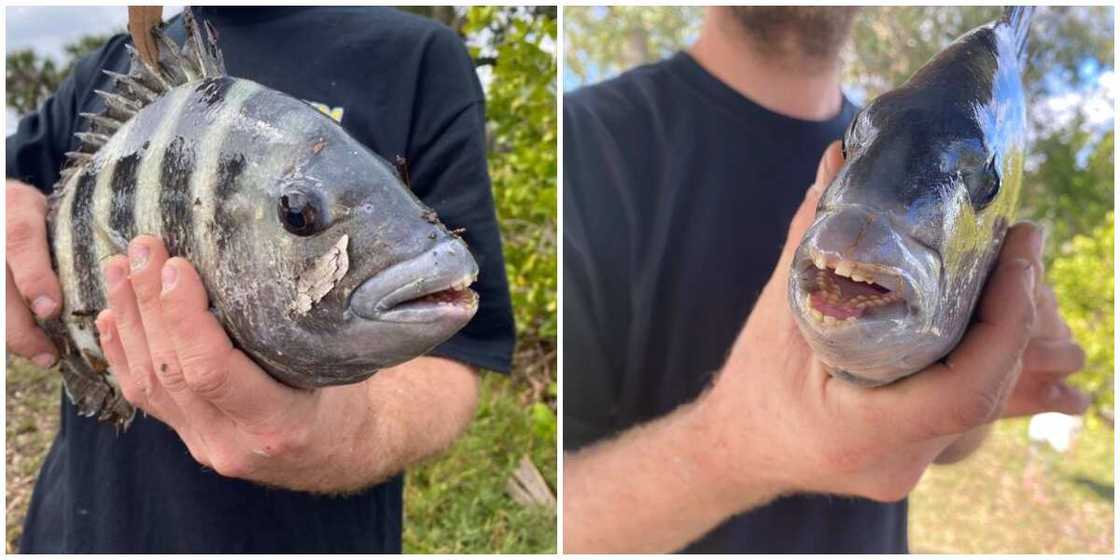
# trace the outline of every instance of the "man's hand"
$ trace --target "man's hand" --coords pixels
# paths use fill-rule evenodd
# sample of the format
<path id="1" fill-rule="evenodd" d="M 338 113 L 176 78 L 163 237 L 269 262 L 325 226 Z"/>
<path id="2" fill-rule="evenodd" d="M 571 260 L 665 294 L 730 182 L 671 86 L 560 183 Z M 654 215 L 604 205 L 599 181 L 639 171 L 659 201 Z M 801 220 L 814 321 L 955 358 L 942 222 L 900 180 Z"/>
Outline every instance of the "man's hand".
<path id="1" fill-rule="evenodd" d="M 217 320 L 209 311 L 206 293 L 197 272 L 185 259 L 169 257 L 160 239 L 141 235 L 129 245 L 129 257 L 115 256 L 102 265 L 111 308 L 98 315 L 97 324 L 107 361 L 120 383 L 126 400 L 173 427 L 196 460 L 221 474 L 299 490 L 334 492 L 356 490 L 391 476 L 412 463 L 447 447 L 470 421 L 477 397 L 477 376 L 466 366 L 436 358 L 421 358 L 378 374 L 364 383 L 309 391 L 294 389 L 276 382 L 233 345 Z"/>
<path id="2" fill-rule="evenodd" d="M 1009 397 L 1002 418 L 1012 418 L 1053 411 L 1076 415 L 1083 413 L 1090 403 L 1089 397 L 1065 382 L 1067 378 L 1084 367 L 1085 353 L 1072 337 L 1072 333 L 1061 316 L 1053 289 L 1041 282 L 1036 282 L 1035 301 L 1036 318 L 1031 338 L 1023 355 L 1022 371 Z M 965 459 L 980 447 L 990 431 L 990 425 L 985 425 L 963 435 L 940 454 L 934 461 L 939 464 L 951 464 Z M 1040 253 L 1044 244 L 1038 231 L 1024 223 L 1015 227 L 1033 229 L 1026 234 L 1032 251 Z M 1035 273 L 1037 278 L 1045 278 L 1040 260 Z"/>
<path id="3" fill-rule="evenodd" d="M 60 284 L 51 266 L 46 229 L 47 199 L 41 192 L 30 186 L 14 180 L 6 180 L 6 347 L 16 355 L 28 358 L 41 367 L 49 367 L 57 361 L 57 350 L 44 332 L 35 322 L 34 318 L 49 319 L 57 316 L 62 307 L 62 300 Z"/>
<path id="4" fill-rule="evenodd" d="M 782 494 L 808 492 L 862 496 L 881 501 L 896 501 L 907 495 L 933 460 L 957 439 L 999 417 L 1018 378 L 1026 346 L 1035 326 L 1035 271 L 1040 269 L 1037 232 L 1025 225 L 1011 229 L 979 304 L 976 319 L 957 348 L 942 362 L 894 384 L 869 390 L 829 376 L 806 344 L 789 309 L 786 292 L 789 270 L 795 249 L 811 222 L 819 196 L 843 163 L 838 142 L 824 152 L 816 182 L 793 219 L 782 255 L 710 391 L 668 416 L 581 451 L 565 460 L 565 549 L 570 552 L 665 551 L 679 549 L 734 514 L 758 507 Z"/>
<path id="5" fill-rule="evenodd" d="M 1040 233 L 1029 224 L 1011 228 L 978 306 L 975 320 L 956 349 L 941 362 L 896 383 L 868 390 L 829 376 L 803 340 L 788 309 L 785 290 L 791 258 L 814 213 L 817 197 L 810 195 L 796 215 L 780 261 L 704 405 L 711 421 L 735 426 L 724 439 L 730 458 L 743 458 L 725 475 L 753 484 L 744 474 L 743 463 L 751 465 L 752 476 L 762 472 L 780 492 L 814 492 L 855 495 L 885 502 L 904 499 L 934 459 L 961 436 L 1000 417 L 1021 371 L 1024 351 L 1035 326 L 1036 271 L 1040 269 Z M 828 178 L 843 163 L 834 145 L 825 155 L 822 175 Z"/>
<path id="6" fill-rule="evenodd" d="M 1084 367 L 1086 354 L 1074 339 L 1071 332 L 1061 315 L 1054 292 L 1048 285 L 1040 282 L 1037 286 L 1035 298 L 1036 306 L 1036 319 L 1032 336 L 1023 357 L 1023 370 L 1016 385 L 1009 398 L 1003 417 L 1007 418 L 1031 415 L 1051 411 L 1074 415 L 1082 414 L 1090 404 L 1090 398 L 1067 383 L 1067 378 Z M 1037 272 L 1039 278 L 1044 277 L 1041 265 Z M 1042 241 L 1040 236 L 1037 243 L 1042 247 Z"/>

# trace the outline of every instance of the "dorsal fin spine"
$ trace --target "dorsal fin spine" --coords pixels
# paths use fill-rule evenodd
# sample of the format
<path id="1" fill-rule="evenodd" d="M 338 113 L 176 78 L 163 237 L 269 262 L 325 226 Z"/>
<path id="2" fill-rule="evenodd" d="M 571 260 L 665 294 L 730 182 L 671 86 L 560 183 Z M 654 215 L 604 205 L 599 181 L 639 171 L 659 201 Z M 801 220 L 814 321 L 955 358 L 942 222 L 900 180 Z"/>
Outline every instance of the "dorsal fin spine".
<path id="1" fill-rule="evenodd" d="M 1035 10 L 1035 6 L 1010 6 L 1004 9 L 1002 21 L 1010 27 L 1015 44 L 1020 60 L 1026 60 L 1030 26 Z"/>
<path id="2" fill-rule="evenodd" d="M 181 48 L 159 27 L 151 29 L 159 51 L 158 67 L 147 64 L 131 44 L 124 44 L 130 56 L 130 67 L 127 74 L 103 70 L 115 82 L 112 91 L 97 90 L 93 92 L 104 100 L 105 108 L 101 113 L 81 113 L 82 117 L 89 121 L 89 126 L 74 135 L 80 141 L 74 150 L 66 154 L 67 162 L 60 174 L 60 180 L 54 187 L 59 199 L 69 179 L 91 160 L 94 154 L 138 112 L 176 87 L 198 79 L 222 76 L 226 74 L 222 53 L 217 46 L 216 35 L 208 21 L 204 39 L 190 7 L 183 10 L 183 17 L 187 38 Z"/>

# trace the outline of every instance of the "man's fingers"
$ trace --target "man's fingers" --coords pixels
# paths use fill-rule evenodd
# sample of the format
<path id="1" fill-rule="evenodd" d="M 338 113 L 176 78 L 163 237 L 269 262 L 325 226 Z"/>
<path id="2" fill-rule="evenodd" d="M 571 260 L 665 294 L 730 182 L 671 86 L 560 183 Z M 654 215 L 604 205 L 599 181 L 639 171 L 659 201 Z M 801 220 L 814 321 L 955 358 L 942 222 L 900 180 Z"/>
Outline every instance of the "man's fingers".
<path id="1" fill-rule="evenodd" d="M 1000 251 L 999 261 L 1005 262 L 1016 258 L 1020 258 L 1030 262 L 1037 280 L 1035 288 L 1035 299 L 1036 303 L 1041 300 L 1040 295 L 1045 284 L 1043 280 L 1044 272 L 1042 267 L 1043 233 L 1040 227 L 1030 222 L 1020 222 L 1009 228 Z"/>
<path id="2" fill-rule="evenodd" d="M 811 225 L 815 216 L 816 208 L 823 193 L 843 164 L 843 160 L 839 140 L 829 145 L 824 152 L 818 166 L 817 176 L 813 185 L 807 190 L 806 195 L 791 221 L 787 236 L 786 244 L 779 262 L 779 267 L 788 267 L 799 244 L 806 231 Z"/>
<path id="3" fill-rule="evenodd" d="M 1084 413 L 1088 408 L 1091 403 L 1091 398 L 1083 392 L 1064 383 L 1057 383 L 1049 386 L 1045 389 L 1046 393 L 1043 401 L 1047 404 L 1046 411 L 1053 411 L 1073 415 L 1079 415 Z"/>
<path id="4" fill-rule="evenodd" d="M 273 380 L 240 351 L 236 350 L 218 321 L 209 311 L 207 296 L 202 282 L 194 268 L 183 258 L 171 258 L 163 267 L 163 283 L 162 304 L 169 332 L 174 341 L 186 384 L 194 394 L 215 406 L 239 424 L 252 425 L 272 420 L 295 411 L 300 393 Z"/>
<path id="5" fill-rule="evenodd" d="M 838 140 L 832 142 L 825 150 L 819 163 L 815 183 L 811 188 L 821 194 L 826 189 L 835 177 L 844 162 L 843 152 L 841 146 L 841 142 Z"/>
<path id="6" fill-rule="evenodd" d="M 6 268 L 6 344 L 8 349 L 15 354 L 30 359 L 37 365 L 44 368 L 52 366 L 57 360 L 57 351 L 45 333 L 34 320 L 16 287 L 10 269 Z"/>
<path id="7" fill-rule="evenodd" d="M 121 347 L 127 359 L 128 371 L 116 371 L 115 375 L 131 388 L 124 393 L 134 405 L 142 406 L 132 398 L 144 398 L 157 382 L 155 378 L 142 319 L 129 281 L 127 277 L 128 261 L 124 256 L 117 255 L 109 258 L 102 265 L 104 282 L 106 287 L 115 330 L 119 337 Z"/>
<path id="8" fill-rule="evenodd" d="M 121 342 L 120 336 L 113 318 L 112 310 L 103 310 L 98 315 L 95 322 L 98 334 L 98 340 L 104 356 L 126 399 L 135 406 L 146 403 L 145 395 L 146 387 L 137 381 L 130 371 L 127 357 Z"/>
<path id="9" fill-rule="evenodd" d="M 32 187 L 13 181 L 8 181 L 6 189 L 6 259 L 18 291 L 35 315 L 42 319 L 54 317 L 61 309 L 61 289 L 51 264 L 46 232 L 46 221 L 47 203 L 44 195 Z"/>
<path id="10" fill-rule="evenodd" d="M 1027 416 L 1047 412 L 1059 412 L 1072 415 L 1082 414 L 1091 403 L 1091 398 L 1081 391 L 1072 387 L 1066 383 L 1061 381 L 1050 383 L 1034 383 L 1025 387 L 1017 387 L 1009 399 L 1006 409 L 1003 413 L 1002 418 L 1013 418 Z"/>
<path id="11" fill-rule="evenodd" d="M 151 236 L 139 236 L 129 244 L 130 285 L 136 297 L 137 308 L 142 321 L 154 372 L 162 387 L 171 393 L 179 393 L 185 386 L 177 359 L 173 342 L 165 330 L 160 300 L 161 284 L 160 272 L 163 264 L 169 256 L 161 240 Z"/>
<path id="12" fill-rule="evenodd" d="M 1067 339 L 1071 337 L 1072 333 L 1062 316 L 1054 293 L 1051 287 L 1040 282 L 1036 294 L 1036 308 L 1038 312 L 1034 332 L 1035 337 L 1062 339 Z"/>
<path id="13" fill-rule="evenodd" d="M 911 416 L 919 437 L 932 437 L 958 434 L 995 419 L 1002 409 L 1020 371 L 1022 354 L 1027 343 L 1034 319 L 1034 270 L 1030 262 L 1021 258 L 1002 261 L 989 280 L 979 303 L 976 323 L 971 326 L 958 346 L 945 360 L 891 386 L 868 393 L 874 398 L 890 399 L 895 407 L 904 407 Z"/>
<path id="14" fill-rule="evenodd" d="M 1084 350 L 1074 341 L 1067 339 L 1053 339 L 1035 338 L 1030 340 L 1023 355 L 1023 363 L 1024 371 L 1037 372 L 1042 375 L 1051 377 L 1055 380 L 1061 379 L 1084 368 L 1086 357 Z"/>

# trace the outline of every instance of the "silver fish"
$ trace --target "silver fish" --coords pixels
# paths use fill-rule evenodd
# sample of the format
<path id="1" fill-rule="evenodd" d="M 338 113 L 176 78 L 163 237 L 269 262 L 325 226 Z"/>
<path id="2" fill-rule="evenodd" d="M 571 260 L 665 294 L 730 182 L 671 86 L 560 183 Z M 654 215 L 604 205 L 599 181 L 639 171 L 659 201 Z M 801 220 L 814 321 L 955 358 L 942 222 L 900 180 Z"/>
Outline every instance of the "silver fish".
<path id="1" fill-rule="evenodd" d="M 1026 107 L 1022 78 L 1031 8 L 1011 7 L 1001 19 L 966 33 L 929 61 L 903 85 L 875 99 L 856 115 L 843 140 L 846 161 L 820 201 L 816 220 L 805 235 L 794 257 L 789 284 L 789 302 L 807 341 L 832 374 L 863 385 L 882 385 L 917 372 L 943 357 L 960 342 L 1018 204 L 1027 134 Z"/>
<path id="2" fill-rule="evenodd" d="M 253 82 L 228 76 L 211 28 L 205 38 L 186 9 L 187 40 L 181 49 L 159 29 L 153 30 L 161 49 L 158 68 L 147 66 L 134 50 L 128 75 L 110 73 L 117 84 L 113 92 L 99 92 L 107 107 L 103 113 L 86 115 L 90 123 L 52 195 L 48 223 L 52 256 L 63 289 L 64 303 L 60 318 L 43 325 L 62 352 L 61 368 L 67 393 L 81 413 L 127 427 L 134 413 L 106 365 L 93 320 L 108 304 L 99 263 L 111 255 L 125 253 L 128 241 L 140 233 L 160 236 L 171 254 L 187 258 L 199 270 L 214 312 L 236 345 L 271 375 L 290 386 L 309 388 L 358 382 L 383 369 L 427 352 L 462 328 L 477 311 L 477 296 L 469 287 L 479 270 L 467 246 L 406 188 L 395 168 L 346 133 L 338 123 L 306 103 Z"/>

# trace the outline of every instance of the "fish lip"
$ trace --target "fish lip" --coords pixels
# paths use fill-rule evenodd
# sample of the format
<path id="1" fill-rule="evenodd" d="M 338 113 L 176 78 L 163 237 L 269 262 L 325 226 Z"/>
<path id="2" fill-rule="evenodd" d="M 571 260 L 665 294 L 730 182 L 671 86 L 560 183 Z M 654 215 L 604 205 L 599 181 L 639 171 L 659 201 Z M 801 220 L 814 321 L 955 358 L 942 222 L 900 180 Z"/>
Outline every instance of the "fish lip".
<path id="1" fill-rule="evenodd" d="M 478 309 L 478 295 L 468 288 L 478 277 L 478 265 L 462 240 L 453 238 L 441 241 L 408 260 L 397 263 L 365 280 L 351 293 L 348 310 L 356 317 L 367 320 L 394 323 L 431 323 L 446 320 L 465 323 Z M 420 298 L 447 290 L 463 292 L 455 301 L 447 302 L 415 301 Z"/>
<path id="2" fill-rule="evenodd" d="M 915 287 L 919 282 L 913 273 L 897 266 L 866 262 L 843 256 L 836 252 L 823 250 L 810 246 L 805 246 L 806 251 L 795 260 L 793 269 L 795 275 L 794 279 L 797 289 L 803 297 L 795 298 L 798 314 L 809 319 L 809 283 L 805 277 L 809 273 L 821 268 L 816 264 L 822 262 L 829 268 L 835 268 L 831 264 L 844 260 L 856 264 L 873 273 L 870 279 L 877 284 L 900 291 L 906 307 L 905 321 L 913 317 L 921 318 L 932 313 L 926 302 Z M 873 324 L 892 320 L 871 318 L 867 320 L 843 321 L 828 325 L 815 320 L 807 320 L 816 330 L 833 332 L 867 327 Z"/>

